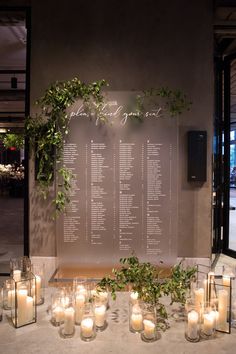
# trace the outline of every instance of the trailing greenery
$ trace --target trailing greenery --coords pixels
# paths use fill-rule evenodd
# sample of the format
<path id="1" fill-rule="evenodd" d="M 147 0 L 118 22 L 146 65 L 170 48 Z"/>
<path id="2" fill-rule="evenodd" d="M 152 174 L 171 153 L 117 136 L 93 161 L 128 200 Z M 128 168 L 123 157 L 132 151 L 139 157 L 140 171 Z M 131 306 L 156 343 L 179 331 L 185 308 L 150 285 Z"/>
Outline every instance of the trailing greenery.
<path id="1" fill-rule="evenodd" d="M 116 292 L 127 289 L 127 287 L 131 286 L 132 290 L 138 293 L 138 298 L 143 301 L 155 306 L 157 312 L 158 324 L 160 328 L 165 329 L 167 326 L 167 312 L 165 306 L 160 301 L 161 297 L 165 295 L 171 295 L 171 304 L 175 301 L 182 302 L 186 299 L 187 289 L 189 289 L 191 280 L 197 270 L 195 267 L 189 267 L 185 269 L 183 266 L 182 261 L 171 269 L 171 274 L 168 278 L 162 279 L 162 270 L 158 270 L 157 267 L 148 262 L 141 263 L 136 255 L 132 255 L 131 257 L 120 259 L 121 268 L 112 270 L 112 275 L 104 277 L 98 284 L 98 289 L 104 290 L 108 288 L 114 300 L 116 297 Z"/>
<path id="2" fill-rule="evenodd" d="M 24 134 L 18 134 L 9 133 L 5 134 L 1 134 L 1 139 L 3 142 L 4 147 L 7 149 L 13 147 L 19 150 L 23 148 L 24 148 Z"/>
<path id="3" fill-rule="evenodd" d="M 66 204 L 70 201 L 69 194 L 71 185 L 72 173 L 65 166 L 61 167 L 61 161 L 63 149 L 63 145 L 65 138 L 68 133 L 68 127 L 70 118 L 67 114 L 67 109 L 78 99 L 82 99 L 84 104 L 85 108 L 99 116 L 100 120 L 104 120 L 102 113 L 102 109 L 103 97 L 101 93 L 101 88 L 107 83 L 103 80 L 89 84 L 82 83 L 78 78 L 67 81 L 54 83 L 46 90 L 44 95 L 36 103 L 39 107 L 39 113 L 26 119 L 25 130 L 29 140 L 30 150 L 34 152 L 37 163 L 37 170 L 36 179 L 39 185 L 42 196 L 46 199 L 48 195 L 50 187 L 54 179 L 54 168 L 59 176 L 59 187 L 55 198 L 53 202 L 56 208 L 56 213 L 64 212 Z"/>
<path id="4" fill-rule="evenodd" d="M 162 88 L 152 88 L 148 90 L 143 91 L 142 95 L 137 95 L 136 98 L 137 117 L 142 121 L 143 113 L 145 110 L 145 104 L 150 103 L 150 100 L 154 100 L 155 104 L 157 98 L 163 99 L 164 105 L 161 104 L 161 111 L 165 110 L 169 112 L 169 114 L 173 117 L 181 114 L 185 111 L 190 109 L 192 103 L 188 100 L 186 95 L 182 91 L 178 90 L 171 90 L 168 88 L 160 87 Z"/>

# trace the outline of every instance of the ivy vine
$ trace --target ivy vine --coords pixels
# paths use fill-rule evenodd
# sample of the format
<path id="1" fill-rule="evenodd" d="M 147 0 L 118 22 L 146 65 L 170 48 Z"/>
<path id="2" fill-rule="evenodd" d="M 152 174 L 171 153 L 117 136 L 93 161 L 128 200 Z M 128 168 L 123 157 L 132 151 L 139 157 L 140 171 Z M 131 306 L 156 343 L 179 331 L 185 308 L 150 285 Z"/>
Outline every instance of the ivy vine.
<path id="1" fill-rule="evenodd" d="M 145 110 L 145 104 L 150 103 L 149 101 L 154 101 L 154 104 L 156 104 L 156 98 L 163 99 L 163 105 L 161 105 L 162 111 L 167 111 L 170 115 L 172 117 L 182 114 L 185 111 L 190 109 L 192 103 L 187 98 L 186 94 L 179 90 L 172 90 L 166 87 L 162 87 L 160 88 L 152 88 L 148 90 L 144 90 L 141 94 L 136 96 L 136 104 L 137 116 L 141 121 L 143 117 L 143 113 Z"/>
<path id="2" fill-rule="evenodd" d="M 40 191 L 45 200 L 47 197 L 54 178 L 54 170 L 59 177 L 59 183 L 55 199 L 53 201 L 57 214 L 64 211 L 66 206 L 70 199 L 69 194 L 71 186 L 72 174 L 70 170 L 61 164 L 63 149 L 63 144 L 68 133 L 68 129 L 70 118 L 67 113 L 67 109 L 78 99 L 82 99 L 85 107 L 89 110 L 94 110 L 97 116 L 99 115 L 100 120 L 104 120 L 102 113 L 103 96 L 100 89 L 106 84 L 106 80 L 102 80 L 89 84 L 82 83 L 78 78 L 67 81 L 54 83 L 46 90 L 44 95 L 36 103 L 40 108 L 39 112 L 35 116 L 31 116 L 26 119 L 25 128 L 26 135 L 29 140 L 30 152 L 34 151 L 34 155 L 37 162 L 36 167 L 36 180 L 38 183 Z"/>

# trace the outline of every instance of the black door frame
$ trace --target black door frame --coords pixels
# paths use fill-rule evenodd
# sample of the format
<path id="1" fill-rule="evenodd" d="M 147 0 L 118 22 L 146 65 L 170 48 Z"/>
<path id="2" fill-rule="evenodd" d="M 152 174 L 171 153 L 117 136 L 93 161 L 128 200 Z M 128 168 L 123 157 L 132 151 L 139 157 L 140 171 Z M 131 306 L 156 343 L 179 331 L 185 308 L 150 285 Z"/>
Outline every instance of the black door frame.
<path id="1" fill-rule="evenodd" d="M 0 6 L 0 12 L 6 11 L 7 12 L 14 12 L 19 11 L 25 13 L 25 22 L 27 31 L 26 48 L 26 76 L 25 99 L 25 116 L 27 117 L 30 113 L 30 65 L 31 43 L 31 6 Z M 23 219 L 24 227 L 24 247 L 23 251 L 25 256 L 29 256 L 29 144 L 28 139 L 25 139 L 25 147 L 24 152 L 25 150 L 24 160 L 25 164 L 24 169 L 25 167 L 24 186 L 24 221 Z M 8 276 L 10 273 L 0 273 L 1 276 Z"/>

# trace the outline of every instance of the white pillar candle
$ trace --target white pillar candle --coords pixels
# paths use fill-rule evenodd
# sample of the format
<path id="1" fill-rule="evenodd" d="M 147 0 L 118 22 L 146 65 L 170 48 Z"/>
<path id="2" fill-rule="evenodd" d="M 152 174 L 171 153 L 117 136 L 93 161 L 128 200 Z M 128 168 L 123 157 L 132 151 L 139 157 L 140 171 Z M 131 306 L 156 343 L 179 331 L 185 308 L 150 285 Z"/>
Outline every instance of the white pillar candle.
<path id="1" fill-rule="evenodd" d="M 84 313 L 85 299 L 85 295 L 78 293 L 80 294 L 76 295 L 75 302 L 75 320 L 77 324 L 80 324 Z"/>
<path id="2" fill-rule="evenodd" d="M 27 289 L 19 289 L 17 292 L 17 311 L 18 309 L 17 316 L 17 325 L 20 326 L 24 325 L 27 321 Z"/>
<path id="3" fill-rule="evenodd" d="M 130 320 L 131 326 L 134 331 L 138 331 L 142 330 L 143 326 L 143 318 L 140 307 L 137 304 L 133 306 L 132 312 Z"/>
<path id="4" fill-rule="evenodd" d="M 64 334 L 67 335 L 72 335 L 74 331 L 74 326 L 75 312 L 73 308 L 71 307 L 67 308 L 66 308 L 64 312 Z"/>
<path id="5" fill-rule="evenodd" d="M 99 306 L 95 307 L 94 313 L 95 315 L 95 325 L 98 327 L 103 327 L 105 322 L 106 316 L 106 306 L 104 305 Z"/>
<path id="6" fill-rule="evenodd" d="M 213 334 L 214 324 L 215 319 L 214 318 L 209 312 L 208 314 L 204 314 L 203 319 L 203 332 L 207 335 L 209 336 Z"/>
<path id="7" fill-rule="evenodd" d="M 138 301 L 138 292 L 133 292 L 133 290 L 130 294 L 130 300 L 133 305 L 135 305 Z"/>
<path id="8" fill-rule="evenodd" d="M 197 338 L 198 336 L 198 327 L 199 315 L 197 311 L 196 311 L 193 310 L 188 313 L 187 333 L 188 338 L 192 339 L 193 340 Z"/>
<path id="9" fill-rule="evenodd" d="M 36 280 L 36 304 L 39 304 L 41 300 L 41 283 L 42 281 L 40 276 L 38 275 L 35 276 Z"/>
<path id="10" fill-rule="evenodd" d="M 64 311 L 63 307 L 59 306 L 58 306 L 54 308 L 52 312 L 52 315 L 55 320 L 56 323 L 60 323 L 60 322 L 64 321 Z"/>
<path id="11" fill-rule="evenodd" d="M 202 305 L 203 307 L 204 299 L 204 289 L 202 288 L 200 288 L 195 290 L 195 305 L 198 312 L 200 312 Z"/>
<path id="12" fill-rule="evenodd" d="M 21 270 L 14 270 L 13 273 L 13 278 L 15 282 L 17 282 L 21 281 Z"/>
<path id="13" fill-rule="evenodd" d="M 226 290 L 222 289 L 218 291 L 218 305 L 219 317 L 218 324 L 221 329 L 223 329 L 226 327 L 227 323 L 227 315 L 228 297 L 228 293 Z"/>
<path id="14" fill-rule="evenodd" d="M 94 323 L 92 319 L 90 318 L 86 318 L 81 321 L 81 332 L 82 336 L 86 338 L 90 338 L 93 334 L 93 329 Z"/>
<path id="15" fill-rule="evenodd" d="M 153 339 L 155 336 L 155 324 L 150 320 L 145 319 L 144 321 L 143 319 L 144 331 L 144 336 L 148 339 Z"/>
<path id="16" fill-rule="evenodd" d="M 26 302 L 27 312 L 27 321 L 30 322 L 33 320 L 34 316 L 34 310 L 33 301 L 33 297 L 27 296 Z"/>

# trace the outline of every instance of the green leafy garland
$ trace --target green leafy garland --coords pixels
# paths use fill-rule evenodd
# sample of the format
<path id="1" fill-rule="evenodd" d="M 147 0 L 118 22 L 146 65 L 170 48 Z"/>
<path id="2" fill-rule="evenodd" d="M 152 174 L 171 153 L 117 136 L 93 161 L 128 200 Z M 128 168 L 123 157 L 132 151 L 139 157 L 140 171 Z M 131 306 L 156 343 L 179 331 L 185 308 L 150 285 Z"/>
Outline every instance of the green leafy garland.
<path id="1" fill-rule="evenodd" d="M 98 81 L 87 85 L 76 78 L 71 80 L 63 82 L 57 82 L 51 85 L 45 92 L 44 96 L 35 103 L 40 107 L 40 113 L 26 119 L 25 130 L 29 141 L 30 151 L 34 151 L 35 157 L 38 163 L 37 168 L 36 181 L 38 182 L 40 190 L 44 198 L 47 198 L 50 188 L 54 179 L 54 173 L 55 167 L 59 177 L 59 188 L 53 202 L 56 208 L 56 214 L 64 211 L 66 206 L 69 201 L 69 193 L 71 186 L 71 181 L 72 177 L 71 171 L 64 166 L 60 167 L 65 137 L 68 133 L 69 118 L 66 110 L 78 99 L 82 99 L 85 107 L 90 111 L 94 110 L 97 116 L 99 115 L 100 120 L 104 120 L 101 109 L 103 101 L 103 97 L 101 93 L 101 88 L 106 84 L 105 80 Z"/>
<path id="2" fill-rule="evenodd" d="M 142 120 L 142 115 L 145 109 L 145 103 L 153 99 L 155 104 L 157 98 L 164 99 L 164 106 L 161 108 L 165 110 L 173 117 L 181 114 L 185 111 L 190 109 L 192 103 L 188 100 L 186 95 L 182 91 L 178 90 L 171 90 L 168 88 L 161 87 L 163 88 L 152 88 L 148 90 L 143 91 L 141 95 L 136 95 L 137 116 Z"/>

